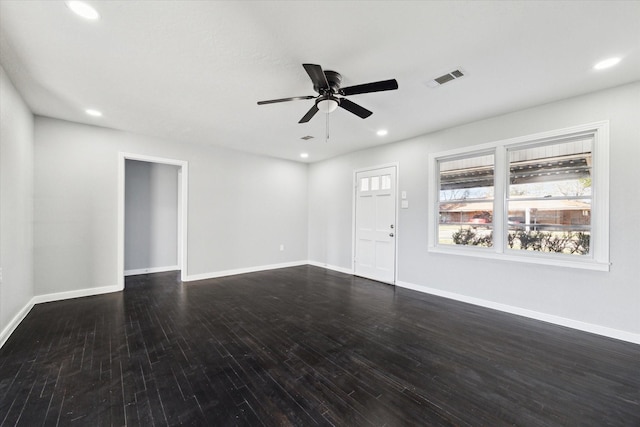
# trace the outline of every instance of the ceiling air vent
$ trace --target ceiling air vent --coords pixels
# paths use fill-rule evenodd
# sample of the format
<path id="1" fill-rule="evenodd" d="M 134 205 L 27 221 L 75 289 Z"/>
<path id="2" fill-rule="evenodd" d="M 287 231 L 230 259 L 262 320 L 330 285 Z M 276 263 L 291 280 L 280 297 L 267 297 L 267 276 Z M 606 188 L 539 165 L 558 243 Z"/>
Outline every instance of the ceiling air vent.
<path id="1" fill-rule="evenodd" d="M 302 140 L 309 140 L 315 138 L 312 136 L 309 135 L 301 137 Z"/>
<path id="2" fill-rule="evenodd" d="M 437 87 L 453 80 L 463 77 L 464 73 L 458 69 L 457 69 L 450 72 L 427 82 L 427 86 L 432 87 Z"/>

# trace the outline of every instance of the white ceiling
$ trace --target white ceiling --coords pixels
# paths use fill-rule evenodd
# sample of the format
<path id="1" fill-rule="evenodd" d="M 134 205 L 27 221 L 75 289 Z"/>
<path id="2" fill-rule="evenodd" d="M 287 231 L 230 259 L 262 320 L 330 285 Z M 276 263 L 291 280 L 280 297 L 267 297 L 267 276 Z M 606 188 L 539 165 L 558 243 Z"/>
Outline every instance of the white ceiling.
<path id="1" fill-rule="evenodd" d="M 71 13 L 62 1 L 22 1 L 0 0 L 0 62 L 35 114 L 113 128 L 184 142 L 210 144 L 300 161 L 299 153 L 309 152 L 311 162 L 512 111 L 618 85 L 640 79 L 640 1 L 227 1 L 87 1 L 102 15 L 99 21 L 87 21 Z M 320 113 L 305 125 L 297 122 L 313 104 L 312 100 L 257 106 L 259 100 L 316 94 L 301 63 L 314 63 L 343 74 L 343 86 L 396 78 L 400 90 L 357 95 L 348 98 L 375 113 L 363 120 L 341 108 L 330 115 L 330 141 L 325 142 L 325 117 Z M 467 76 L 437 88 L 427 87 L 426 82 L 459 67 Z M 613 69 L 596 71 L 591 68 L 597 61 L 613 56 L 622 56 L 622 62 Z M 100 109 L 105 115 L 96 119 L 83 113 L 86 108 Z M 382 127 L 390 131 L 386 137 L 375 136 Z M 307 134 L 316 137 L 308 142 L 299 139 Z"/>

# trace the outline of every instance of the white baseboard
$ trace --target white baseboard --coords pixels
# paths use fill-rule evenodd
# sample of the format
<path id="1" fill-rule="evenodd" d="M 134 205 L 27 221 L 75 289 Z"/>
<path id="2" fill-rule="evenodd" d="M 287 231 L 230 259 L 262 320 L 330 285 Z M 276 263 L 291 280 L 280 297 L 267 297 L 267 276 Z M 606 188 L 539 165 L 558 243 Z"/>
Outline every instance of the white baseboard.
<path id="1" fill-rule="evenodd" d="M 406 282 L 398 281 L 397 286 L 454 300 L 526 317 L 595 334 L 633 343 L 640 344 L 640 334 L 633 333 L 603 326 L 579 321 L 558 316 L 544 313 L 477 298 L 414 284 Z"/>
<path id="2" fill-rule="evenodd" d="M 353 269 L 346 268 L 328 264 L 318 262 L 314 261 L 308 261 L 308 265 L 319 267 L 335 271 L 346 274 L 353 275 L 354 273 Z"/>
<path id="3" fill-rule="evenodd" d="M 640 334 L 633 333 L 603 326 L 588 323 L 566 318 L 468 296 L 401 281 L 397 281 L 396 285 L 400 287 L 497 310 L 571 328 L 636 344 L 640 344 Z M 56 293 L 35 296 L 20 310 L 0 333 L 0 348 L 4 345 L 8 338 L 27 315 L 35 304 L 122 291 L 120 286 L 115 285 Z M 268 270 L 298 266 L 309 265 L 328 269 L 346 274 L 354 274 L 351 269 L 325 264 L 313 261 L 298 261 L 208 273 L 187 276 L 184 281 L 193 281 Z"/>
<path id="4" fill-rule="evenodd" d="M 31 310 L 36 304 L 95 295 L 97 295 L 114 292 L 122 291 L 122 287 L 117 286 L 109 286 L 94 288 L 89 288 L 78 290 L 34 296 L 14 317 L 4 329 L 0 333 L 0 348 L 3 346 L 10 336 Z"/>
<path id="5" fill-rule="evenodd" d="M 153 267 L 140 269 L 124 270 L 124 276 L 130 276 L 134 275 L 147 274 L 163 272 L 180 270 L 179 266 L 173 265 L 174 266 L 157 267 Z"/>
<path id="6" fill-rule="evenodd" d="M 122 291 L 120 286 L 114 285 L 116 286 L 108 286 L 93 288 L 88 288 L 77 290 L 55 293 L 40 295 L 34 297 L 31 301 L 35 304 L 69 299 L 115 292 Z"/>
<path id="7" fill-rule="evenodd" d="M 0 333 L 0 348 L 3 346 L 10 336 L 34 306 L 33 297 L 13 318 L 9 323 Z"/>
<path id="8" fill-rule="evenodd" d="M 124 289 L 120 286 L 116 285 L 93 288 L 89 288 L 77 290 L 47 294 L 35 296 L 19 311 L 9 323 L 0 333 L 0 349 L 9 337 L 36 304 L 69 299 L 121 291 Z M 296 266 L 307 265 L 308 261 L 300 261 L 276 264 L 253 267 L 187 276 L 183 281 L 192 281 L 255 272 Z M 130 270 L 124 273 L 125 275 L 144 274 L 155 272 L 159 272 L 177 270 L 178 266 L 171 266 L 158 269 Z"/>
<path id="9" fill-rule="evenodd" d="M 276 264 L 258 266 L 213 272 L 191 275 L 188 275 L 182 280 L 186 282 L 202 280 L 222 277 L 255 272 L 277 269 L 298 266 L 307 265 L 308 261 L 299 261 Z"/>

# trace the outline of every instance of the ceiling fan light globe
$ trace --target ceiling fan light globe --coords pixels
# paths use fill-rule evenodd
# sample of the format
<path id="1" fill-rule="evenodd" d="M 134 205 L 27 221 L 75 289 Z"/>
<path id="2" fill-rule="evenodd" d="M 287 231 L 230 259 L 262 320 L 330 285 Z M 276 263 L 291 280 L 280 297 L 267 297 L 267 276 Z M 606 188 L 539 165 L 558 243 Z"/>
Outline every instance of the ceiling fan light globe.
<path id="1" fill-rule="evenodd" d="M 316 106 L 320 112 L 326 113 L 330 113 L 336 110 L 339 104 L 336 100 L 332 99 L 321 99 L 323 100 L 318 101 L 316 105 Z"/>

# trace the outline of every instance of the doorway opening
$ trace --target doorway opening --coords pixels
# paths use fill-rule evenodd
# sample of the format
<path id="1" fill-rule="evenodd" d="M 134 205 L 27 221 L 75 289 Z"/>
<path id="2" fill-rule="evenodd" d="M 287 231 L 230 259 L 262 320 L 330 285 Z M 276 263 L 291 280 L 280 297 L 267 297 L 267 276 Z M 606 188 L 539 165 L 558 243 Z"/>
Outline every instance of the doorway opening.
<path id="1" fill-rule="evenodd" d="M 119 152 L 118 184 L 118 286 L 124 290 L 125 276 L 158 272 L 180 270 L 180 278 L 183 282 L 187 276 L 187 229 L 188 164 L 186 161 Z"/>

